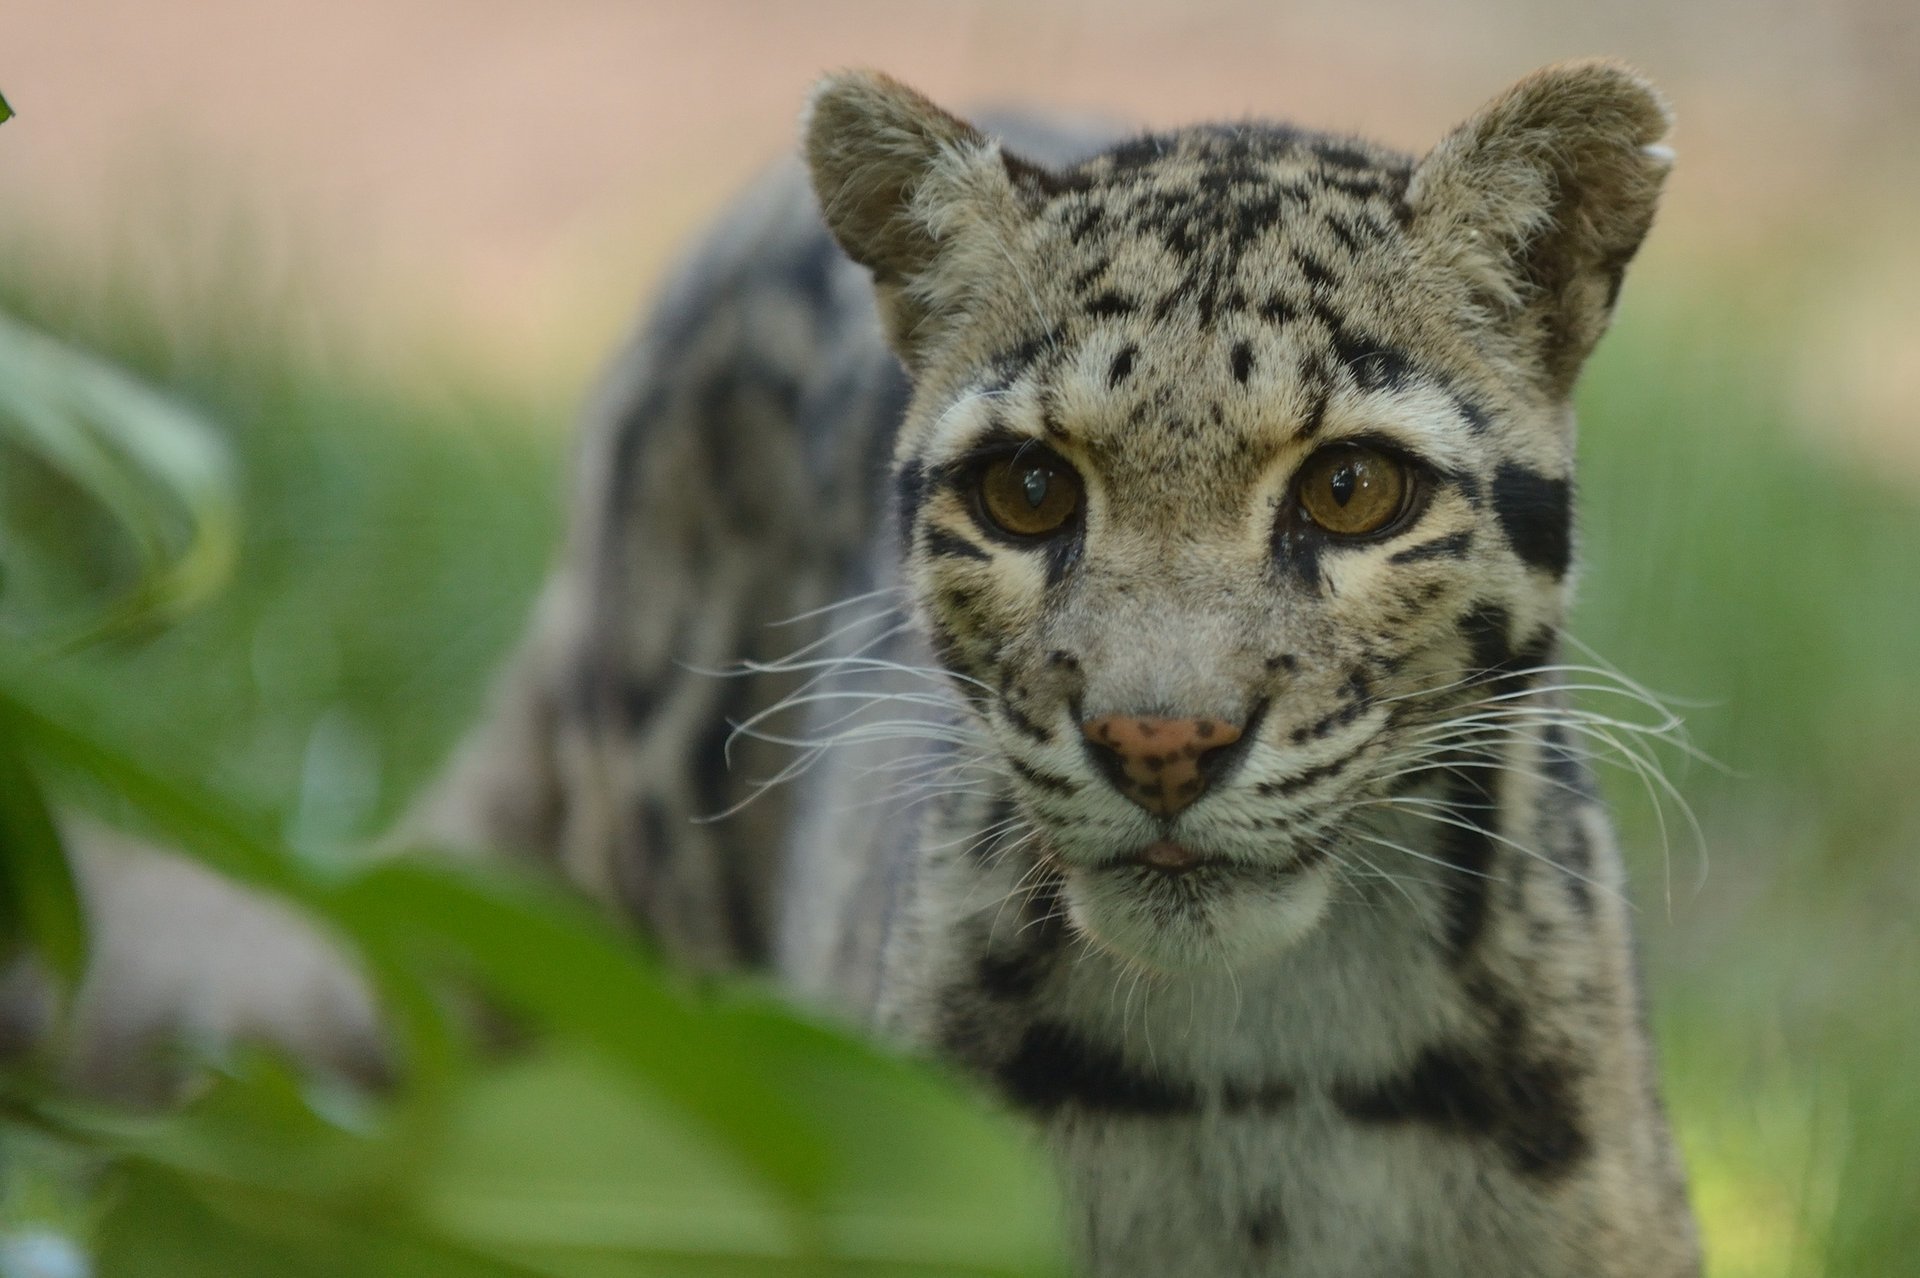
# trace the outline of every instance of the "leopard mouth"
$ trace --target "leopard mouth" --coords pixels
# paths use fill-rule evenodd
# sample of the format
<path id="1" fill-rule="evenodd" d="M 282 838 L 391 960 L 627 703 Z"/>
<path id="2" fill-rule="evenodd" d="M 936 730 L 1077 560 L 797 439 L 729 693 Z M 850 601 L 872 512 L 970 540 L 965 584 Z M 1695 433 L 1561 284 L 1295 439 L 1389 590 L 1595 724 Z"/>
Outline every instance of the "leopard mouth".
<path id="1" fill-rule="evenodd" d="M 1176 880 L 1223 881 L 1236 878 L 1265 882 L 1293 877 L 1316 865 L 1328 855 L 1328 848 L 1320 842 L 1305 844 L 1284 862 L 1255 861 L 1214 852 L 1201 847 L 1168 839 L 1160 839 L 1147 844 L 1132 853 L 1113 860 L 1100 868 L 1111 872 L 1140 871 L 1153 877 Z"/>

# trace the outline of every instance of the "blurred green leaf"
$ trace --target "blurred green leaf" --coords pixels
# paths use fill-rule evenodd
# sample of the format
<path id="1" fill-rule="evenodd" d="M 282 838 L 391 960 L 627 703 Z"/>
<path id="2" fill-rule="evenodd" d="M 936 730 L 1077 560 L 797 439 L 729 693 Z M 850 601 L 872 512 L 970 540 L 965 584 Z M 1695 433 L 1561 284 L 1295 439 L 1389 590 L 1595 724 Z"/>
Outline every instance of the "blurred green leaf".
<path id="1" fill-rule="evenodd" d="M 287 1265 L 289 1274 L 396 1272 L 414 1256 L 448 1257 L 446 1273 L 486 1272 L 481 1257 L 559 1278 L 617 1273 L 907 1273 L 1010 1276 L 1057 1273 L 1059 1250 L 1051 1180 L 1022 1132 L 946 1081 L 752 994 L 696 1000 L 591 908 L 556 888 L 414 859 L 323 871 L 292 857 L 219 802 L 157 776 L 82 729 L 28 703 L 0 677 L 0 708 L 27 754 L 130 804 L 151 832 L 251 884 L 286 896 L 361 949 L 393 1007 L 400 1000 L 408 1045 L 447 1039 L 447 1010 L 428 992 L 447 974 L 470 978 L 524 1017 L 558 1053 L 504 1066 L 438 1050 L 425 1070 L 413 1055 L 403 1088 L 390 1103 L 363 1106 L 351 1128 L 318 1110 L 293 1077 L 263 1063 L 219 1080 L 186 1112 L 151 1121 L 59 1110 L 97 1148 L 140 1170 L 102 1233 L 125 1247 L 101 1273 L 214 1273 L 153 1267 L 178 1244 L 158 1219 L 192 1219 L 221 1265 Z M 158 1228 L 164 1233 L 149 1249 L 133 1245 Z"/>
<path id="2" fill-rule="evenodd" d="M 239 535 L 237 501 L 224 447 L 203 421 L 101 360 L 0 314 L 0 444 L 11 444 L 62 475 L 90 498 L 130 543 L 139 565 L 133 584 L 89 617 L 68 624 L 53 646 L 68 647 L 152 623 L 173 620 L 204 601 L 229 577 Z"/>
<path id="3" fill-rule="evenodd" d="M 94 1241 L 96 1278 L 424 1278 L 538 1278 L 540 1271 L 485 1256 L 414 1227 L 381 1209 L 344 1217 L 302 1199 L 229 1182 L 189 1179 L 150 1165 L 135 1165 L 126 1171 Z"/>
<path id="4" fill-rule="evenodd" d="M 0 963 L 6 962 L 15 943 L 23 942 L 70 985 L 77 983 L 85 966 L 87 950 L 86 926 L 71 867 L 38 778 L 21 753 L 19 742 L 0 701 Z"/>
<path id="5" fill-rule="evenodd" d="M 0 123 L 3 123 L 12 118 L 14 114 L 12 109 L 3 96 L 0 96 Z"/>

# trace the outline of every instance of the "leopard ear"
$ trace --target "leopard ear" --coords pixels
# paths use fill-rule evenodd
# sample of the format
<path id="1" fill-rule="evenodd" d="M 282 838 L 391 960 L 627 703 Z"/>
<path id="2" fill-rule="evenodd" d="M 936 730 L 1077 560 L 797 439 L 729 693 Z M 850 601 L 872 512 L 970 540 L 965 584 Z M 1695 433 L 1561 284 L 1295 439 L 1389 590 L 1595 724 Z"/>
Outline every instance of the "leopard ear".
<path id="1" fill-rule="evenodd" d="M 1024 216 L 1012 176 L 1032 167 L 1002 154 L 999 144 L 898 81 L 876 72 L 853 71 L 827 77 L 815 88 L 805 121 L 804 144 L 816 196 L 829 229 L 848 255 L 871 270 L 892 344 L 910 369 L 916 368 L 930 343 L 953 322 L 964 317 L 985 283 L 1006 271 L 1005 237 Z"/>
<path id="2" fill-rule="evenodd" d="M 1553 65 L 1524 78 L 1442 141 L 1417 167 L 1407 194 L 1415 231 L 1432 252 L 1466 278 L 1479 307 L 1521 346 L 1520 356 L 1536 368 L 1545 388 L 1557 397 L 1569 394 L 1582 364 L 1607 325 L 1626 267 L 1648 231 L 1673 153 L 1661 143 L 1672 120 L 1658 91 L 1634 71 L 1614 61 L 1592 60 Z"/>

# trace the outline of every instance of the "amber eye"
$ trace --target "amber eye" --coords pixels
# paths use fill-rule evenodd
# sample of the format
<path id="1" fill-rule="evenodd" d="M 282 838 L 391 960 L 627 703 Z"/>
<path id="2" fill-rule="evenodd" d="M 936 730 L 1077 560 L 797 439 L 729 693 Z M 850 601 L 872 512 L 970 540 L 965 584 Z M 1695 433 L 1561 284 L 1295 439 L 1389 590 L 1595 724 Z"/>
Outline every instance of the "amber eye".
<path id="1" fill-rule="evenodd" d="M 1412 486 L 1405 465 L 1385 452 L 1363 446 L 1345 445 L 1324 449 L 1306 460 L 1297 483 L 1297 500 L 1308 518 L 1322 529 L 1340 536 L 1364 536 L 1388 526 L 1405 510 Z"/>
<path id="2" fill-rule="evenodd" d="M 1005 532 L 1024 538 L 1050 535 L 1065 526 L 1080 505 L 1080 480 L 1067 464 L 1043 452 L 1030 450 L 988 462 L 981 471 L 978 490 L 981 508 L 991 522 Z"/>

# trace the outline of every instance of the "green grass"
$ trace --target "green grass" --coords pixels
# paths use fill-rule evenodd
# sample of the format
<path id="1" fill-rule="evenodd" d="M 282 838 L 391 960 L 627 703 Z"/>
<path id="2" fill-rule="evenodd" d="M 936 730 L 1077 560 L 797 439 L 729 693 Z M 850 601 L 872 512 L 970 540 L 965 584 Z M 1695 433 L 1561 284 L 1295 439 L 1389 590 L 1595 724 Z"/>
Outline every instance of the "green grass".
<path id="1" fill-rule="evenodd" d="M 1895 1274 L 1920 1250 L 1910 1165 L 1920 1142 L 1920 1095 L 1908 1078 L 1920 1048 L 1920 955 L 1911 851 L 1920 840 L 1920 589 L 1920 504 L 1882 483 L 1865 463 L 1816 448 L 1784 413 L 1785 307 L 1729 315 L 1727 287 L 1705 279 L 1637 283 L 1582 392 L 1584 574 L 1577 632 L 1609 660 L 1658 690 L 1708 703 L 1689 714 L 1694 741 L 1728 770 L 1690 766 L 1681 785 L 1705 825 L 1708 873 L 1684 836 L 1664 864 L 1644 799 L 1620 786 L 1671 1106 L 1688 1152 L 1715 1266 L 1722 1278 Z M 132 752 L 256 809 L 287 813 L 287 841 L 319 852 L 376 832 L 472 714 L 489 669 L 510 642 L 557 540 L 564 432 L 525 396 L 445 368 L 394 382 L 318 356 L 275 319 L 286 300 L 210 285 L 190 307 L 14 271 L 0 287 L 0 306 L 121 362 L 225 424 L 242 467 L 247 519 L 240 581 L 212 605 L 170 631 L 87 654 L 61 667 L 62 691 Z M 109 580 L 126 568 L 19 465 L 7 467 L 0 496 L 29 537 L 0 549 L 0 620 L 60 604 L 61 582 Z"/>
<path id="2" fill-rule="evenodd" d="M 1716 1273 L 1724 1278 L 1894 1274 L 1920 1249 L 1920 1214 L 1911 1210 L 1911 1152 L 1920 1146 L 1920 1099 L 1909 1070 L 1920 1043 L 1920 939 L 1910 921 L 1920 900 L 1910 862 L 1920 831 L 1920 677 L 1920 502 L 1880 481 L 1867 459 L 1821 447 L 1783 411 L 1791 352 L 1781 313 L 1728 317 L 1714 292 L 1649 294 L 1644 287 L 1631 300 L 1583 387 L 1582 454 L 1586 569 L 1576 631 L 1617 665 L 1661 691 L 1705 703 L 1688 712 L 1691 739 L 1726 770 L 1691 766 L 1681 786 L 1705 825 L 1704 853 L 1677 837 L 1668 879 L 1644 801 L 1627 786 L 1616 787 L 1633 858 L 1669 1098 L 1691 1165 Z"/>

